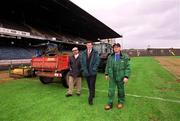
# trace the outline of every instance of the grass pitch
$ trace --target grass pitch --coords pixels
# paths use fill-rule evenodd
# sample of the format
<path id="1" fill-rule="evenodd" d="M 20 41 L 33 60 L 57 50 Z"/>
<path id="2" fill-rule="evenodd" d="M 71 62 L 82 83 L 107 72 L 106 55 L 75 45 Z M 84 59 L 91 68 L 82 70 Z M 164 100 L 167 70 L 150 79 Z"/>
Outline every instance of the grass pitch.
<path id="1" fill-rule="evenodd" d="M 179 121 L 180 117 L 180 83 L 176 81 L 176 78 L 168 71 L 161 67 L 161 65 L 151 57 L 140 57 L 136 58 L 132 58 L 131 61 L 132 73 L 129 81 L 125 88 L 126 88 L 126 101 L 123 109 L 119 111 L 116 107 L 117 101 L 117 96 L 114 101 L 114 106 L 112 110 L 106 111 L 104 110 L 104 106 L 107 101 L 107 96 L 108 82 L 104 78 L 104 74 L 99 73 L 97 78 L 96 87 L 96 95 L 93 106 L 89 106 L 87 100 L 88 96 L 87 85 L 85 80 L 83 80 L 82 88 L 82 93 L 80 97 L 76 96 L 75 94 L 71 97 L 65 97 L 66 90 L 62 85 L 58 83 L 54 83 L 46 85 L 42 84 L 37 78 L 27 78 L 21 79 L 0 84 L 0 121 Z"/>

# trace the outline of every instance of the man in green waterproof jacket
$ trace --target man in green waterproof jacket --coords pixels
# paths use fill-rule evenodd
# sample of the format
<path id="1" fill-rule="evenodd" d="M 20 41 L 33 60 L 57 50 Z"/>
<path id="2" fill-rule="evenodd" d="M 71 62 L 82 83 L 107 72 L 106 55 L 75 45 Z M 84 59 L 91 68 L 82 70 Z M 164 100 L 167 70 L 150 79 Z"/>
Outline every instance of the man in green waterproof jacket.
<path id="1" fill-rule="evenodd" d="M 105 75 L 106 80 L 110 79 L 109 80 L 108 98 L 108 103 L 105 107 L 105 110 L 108 110 L 112 108 L 113 106 L 113 101 L 115 93 L 116 86 L 117 86 L 118 92 L 118 103 L 117 108 L 120 109 L 123 107 L 123 102 L 124 104 L 125 98 L 124 83 L 127 83 L 130 75 L 130 68 L 129 59 L 128 55 L 121 52 L 121 45 L 118 43 L 117 43 L 113 45 L 113 54 L 109 55 L 106 66 Z"/>

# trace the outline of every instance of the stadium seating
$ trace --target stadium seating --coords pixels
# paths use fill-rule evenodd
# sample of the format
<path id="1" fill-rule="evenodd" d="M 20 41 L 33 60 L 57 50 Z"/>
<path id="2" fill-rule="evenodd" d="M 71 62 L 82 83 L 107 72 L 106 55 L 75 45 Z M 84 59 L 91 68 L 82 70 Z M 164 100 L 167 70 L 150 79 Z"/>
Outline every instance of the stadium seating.
<path id="1" fill-rule="evenodd" d="M 35 55 L 35 49 L 31 48 L 25 49 L 27 48 L 15 47 L 0 47 L 0 60 L 4 60 L 19 59 L 28 59 L 32 58 L 33 55 Z"/>

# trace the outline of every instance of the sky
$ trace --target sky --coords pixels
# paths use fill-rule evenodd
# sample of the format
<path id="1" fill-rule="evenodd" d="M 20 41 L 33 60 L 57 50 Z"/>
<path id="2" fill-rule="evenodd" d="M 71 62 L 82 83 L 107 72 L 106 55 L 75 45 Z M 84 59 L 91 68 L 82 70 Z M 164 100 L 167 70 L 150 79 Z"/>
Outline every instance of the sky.
<path id="1" fill-rule="evenodd" d="M 90 14 L 108 26 L 124 37 L 115 40 L 121 44 L 123 48 L 149 48 L 147 47 L 154 48 L 180 48 L 180 0 L 71 0 L 71 1 Z"/>

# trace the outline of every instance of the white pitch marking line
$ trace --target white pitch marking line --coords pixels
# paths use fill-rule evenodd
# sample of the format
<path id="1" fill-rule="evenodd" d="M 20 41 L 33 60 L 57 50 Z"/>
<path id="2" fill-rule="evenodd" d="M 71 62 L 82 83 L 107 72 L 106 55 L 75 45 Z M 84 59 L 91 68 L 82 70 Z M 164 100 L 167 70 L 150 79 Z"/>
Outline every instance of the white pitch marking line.
<path id="1" fill-rule="evenodd" d="M 139 98 L 144 98 L 156 100 L 161 100 L 162 101 L 169 102 L 180 103 L 180 100 L 178 100 L 166 99 L 158 97 L 144 96 L 131 94 L 127 94 L 125 95 Z M 96 91 L 101 92 L 106 92 L 106 93 L 109 91 L 101 90 L 96 89 Z M 87 88 L 83 88 L 81 89 L 88 90 Z"/>

